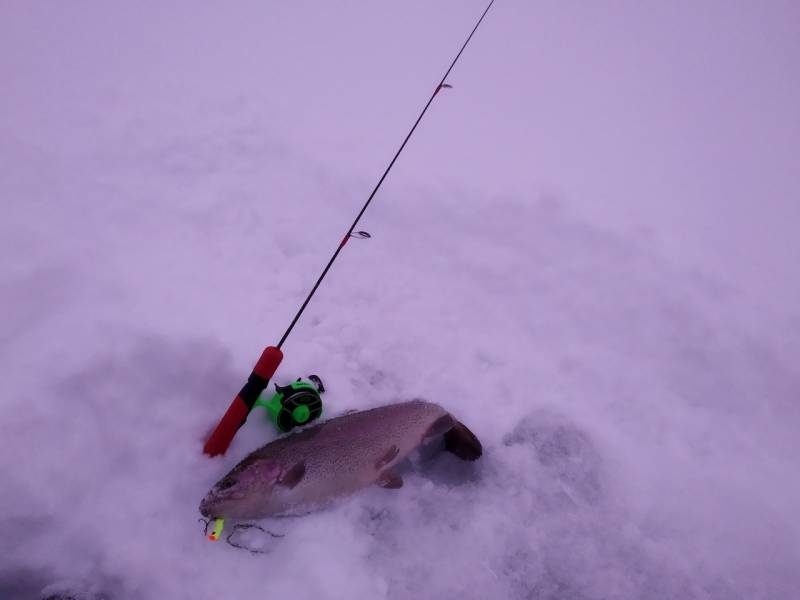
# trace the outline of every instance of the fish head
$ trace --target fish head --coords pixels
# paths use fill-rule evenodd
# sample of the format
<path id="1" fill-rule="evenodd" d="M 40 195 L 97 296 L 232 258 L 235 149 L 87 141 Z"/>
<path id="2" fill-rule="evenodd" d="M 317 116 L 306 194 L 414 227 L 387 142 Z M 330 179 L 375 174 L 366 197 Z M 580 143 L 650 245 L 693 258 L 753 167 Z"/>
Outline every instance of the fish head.
<path id="1" fill-rule="evenodd" d="M 200 503 L 199 509 L 202 515 L 208 518 L 218 518 L 227 517 L 234 518 L 253 515 L 264 512 L 267 508 L 275 487 L 283 472 L 280 465 L 268 459 L 260 459 L 247 463 L 242 463 L 218 482 L 212 488 Z"/>

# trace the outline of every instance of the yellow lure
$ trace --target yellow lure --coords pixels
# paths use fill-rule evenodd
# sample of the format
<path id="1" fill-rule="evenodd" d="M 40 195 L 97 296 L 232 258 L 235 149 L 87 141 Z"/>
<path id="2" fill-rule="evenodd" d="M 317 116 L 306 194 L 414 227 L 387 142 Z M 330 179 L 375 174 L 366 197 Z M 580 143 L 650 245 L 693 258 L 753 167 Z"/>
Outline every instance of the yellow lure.
<path id="1" fill-rule="evenodd" d="M 215 521 L 214 528 L 212 533 L 207 536 L 210 541 L 217 541 L 219 538 L 223 529 L 224 523 L 224 518 L 217 518 Z"/>

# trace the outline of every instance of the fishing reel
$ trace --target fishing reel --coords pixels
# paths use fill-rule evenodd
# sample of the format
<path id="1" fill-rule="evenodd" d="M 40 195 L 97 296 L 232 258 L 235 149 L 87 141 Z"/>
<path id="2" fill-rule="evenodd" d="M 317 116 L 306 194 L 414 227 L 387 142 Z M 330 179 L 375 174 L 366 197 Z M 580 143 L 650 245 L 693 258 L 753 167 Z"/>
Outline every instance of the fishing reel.
<path id="1" fill-rule="evenodd" d="M 275 385 L 276 391 L 269 400 L 265 400 L 263 393 L 254 405 L 266 407 L 268 417 L 281 432 L 287 432 L 296 427 L 305 425 L 320 417 L 322 413 L 322 402 L 320 394 L 326 391 L 319 377 L 315 375 L 310 375 L 308 383 L 300 378 L 286 386 Z"/>

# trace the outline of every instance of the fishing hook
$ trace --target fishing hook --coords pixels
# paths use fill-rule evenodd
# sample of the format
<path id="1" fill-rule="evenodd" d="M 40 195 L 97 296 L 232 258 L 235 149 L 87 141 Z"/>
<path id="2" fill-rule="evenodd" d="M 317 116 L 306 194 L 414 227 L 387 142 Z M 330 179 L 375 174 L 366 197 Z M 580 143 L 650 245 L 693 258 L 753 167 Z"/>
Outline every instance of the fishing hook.
<path id="1" fill-rule="evenodd" d="M 277 534 L 267 530 L 260 526 L 253 523 L 250 524 L 244 523 L 234 525 L 233 530 L 227 535 L 226 540 L 229 545 L 236 548 L 246 550 L 253 554 L 267 554 L 267 551 L 250 548 L 236 543 L 231 539 L 236 532 L 241 529 L 250 529 L 255 528 L 267 534 L 273 538 L 281 538 L 285 537 L 285 534 Z"/>

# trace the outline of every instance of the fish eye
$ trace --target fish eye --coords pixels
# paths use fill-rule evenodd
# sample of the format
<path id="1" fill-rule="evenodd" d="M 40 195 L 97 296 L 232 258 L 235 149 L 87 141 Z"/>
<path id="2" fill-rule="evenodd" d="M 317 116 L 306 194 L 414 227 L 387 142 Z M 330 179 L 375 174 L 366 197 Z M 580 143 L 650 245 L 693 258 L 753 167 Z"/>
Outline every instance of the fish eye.
<path id="1" fill-rule="evenodd" d="M 218 486 L 217 486 L 219 490 L 224 490 L 234 486 L 235 482 L 236 481 L 232 478 L 226 478 L 219 482 Z"/>

